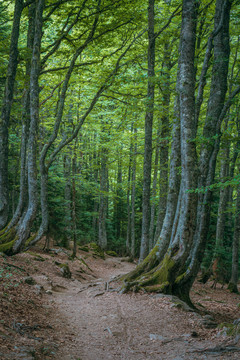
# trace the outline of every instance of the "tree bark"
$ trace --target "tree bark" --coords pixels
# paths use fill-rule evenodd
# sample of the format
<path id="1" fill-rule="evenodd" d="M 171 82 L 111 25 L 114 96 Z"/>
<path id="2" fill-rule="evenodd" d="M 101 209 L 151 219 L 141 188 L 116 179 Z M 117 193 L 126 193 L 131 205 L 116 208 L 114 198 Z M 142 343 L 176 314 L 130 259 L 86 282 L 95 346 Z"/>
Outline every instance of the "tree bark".
<path id="1" fill-rule="evenodd" d="M 219 150 L 220 140 L 220 132 L 221 124 L 223 119 L 222 115 L 227 87 L 228 66 L 230 50 L 229 45 L 229 23 L 231 2 L 227 0 L 223 3 L 221 0 L 217 0 L 215 14 L 215 28 L 216 30 L 221 22 L 221 29 L 214 39 L 214 59 L 212 73 L 211 86 L 206 118 L 203 132 L 203 136 L 206 140 L 202 146 L 199 163 L 199 175 L 198 188 L 203 189 L 211 185 L 214 180 L 217 155 Z M 190 264 L 186 278 L 191 278 L 193 282 L 199 270 L 201 261 L 204 253 L 210 217 L 211 201 L 211 192 L 208 188 L 206 191 L 199 194 L 198 203 L 197 228 L 195 234 L 194 245 L 190 257 Z"/>
<path id="2" fill-rule="evenodd" d="M 180 123 L 181 166 L 181 190 L 178 197 L 178 202 L 168 250 L 164 255 L 163 261 L 159 264 L 158 257 L 162 256 L 159 252 L 159 248 L 161 241 L 154 248 L 147 258 L 138 267 L 135 271 L 125 277 L 126 284 L 123 290 L 125 291 L 133 287 L 143 287 L 148 291 L 155 291 L 176 294 L 190 304 L 189 291 L 190 287 L 186 284 L 184 285 L 180 284 L 186 270 L 185 263 L 189 254 L 193 241 L 196 223 L 197 207 L 197 195 L 193 192 L 189 192 L 186 190 L 197 188 L 197 163 L 196 146 L 193 140 L 196 136 L 196 128 L 194 125 L 194 102 L 195 72 L 194 65 L 197 6 L 194 0 L 184 0 L 183 2 L 181 35 L 180 40 L 180 53 L 177 91 L 179 95 Z M 178 154 L 172 152 L 172 158 Z M 165 217 L 165 220 L 168 216 L 168 210 Z"/>
<path id="3" fill-rule="evenodd" d="M 98 242 L 99 246 L 103 249 L 106 249 L 107 245 L 107 233 L 106 229 L 107 207 L 107 202 L 108 180 L 107 159 L 107 149 L 103 148 L 102 151 L 101 158 L 100 179 L 100 191 L 99 212 L 99 233 Z"/>
<path id="4" fill-rule="evenodd" d="M 22 130 L 21 139 L 20 162 L 20 182 L 19 197 L 17 207 L 10 222 L 7 227 L 6 231 L 9 231 L 12 227 L 16 226 L 23 213 L 24 209 L 27 204 L 28 195 L 27 170 L 27 147 L 29 134 L 30 118 L 30 84 L 31 58 L 32 54 L 34 37 L 35 17 L 36 4 L 35 2 L 30 5 L 28 12 L 29 23 L 28 26 L 27 47 L 29 51 L 30 56 L 26 60 L 26 70 L 24 92 L 22 102 Z"/>
<path id="5" fill-rule="evenodd" d="M 169 42 L 165 42 L 164 46 L 164 50 L 163 71 L 165 80 L 162 86 L 163 105 L 163 110 L 162 123 L 160 135 L 161 140 L 160 143 L 160 168 L 159 191 L 159 199 L 157 220 L 155 233 L 154 236 L 154 244 L 156 244 L 161 232 L 166 211 L 167 204 L 168 184 L 168 175 L 169 139 L 168 139 L 170 131 L 169 130 L 169 115 L 170 93 L 170 71 L 171 67 L 170 60 L 170 55 Z"/>
<path id="6" fill-rule="evenodd" d="M 26 241 L 29 237 L 32 223 L 36 215 L 38 202 L 37 177 L 37 167 L 36 158 L 39 116 L 39 85 L 38 83 L 40 71 L 40 54 L 42 33 L 43 17 L 43 12 L 45 0 L 39 0 L 36 7 L 35 28 L 33 51 L 31 64 L 30 83 L 30 118 L 31 116 L 28 145 L 28 207 L 25 215 L 21 223 L 18 228 L 17 234 L 17 238 L 14 243 L 13 248 L 13 252 L 16 253 L 20 251 L 24 246 Z"/>
<path id="7" fill-rule="evenodd" d="M 131 251 L 130 252 L 131 236 L 131 213 L 130 198 L 131 182 L 132 172 L 133 152 L 133 143 L 132 139 L 133 131 L 133 122 L 131 125 L 131 133 L 130 146 L 129 155 L 128 174 L 128 180 L 127 185 L 128 183 L 127 194 L 127 225 L 126 244 L 126 249 L 127 255 L 130 255 Z"/>
<path id="8" fill-rule="evenodd" d="M 9 204 L 8 174 L 8 130 L 14 90 L 14 86 L 18 62 L 18 47 L 19 31 L 21 16 L 23 8 L 23 0 L 15 0 L 15 5 L 13 23 L 11 37 L 9 58 L 4 95 L 2 106 L 0 122 L 0 191 L 0 230 L 4 228 L 7 223 L 8 218 Z"/>
<path id="9" fill-rule="evenodd" d="M 141 244 L 139 262 L 143 261 L 147 255 L 149 250 L 149 237 L 150 215 L 151 208 L 150 203 L 151 170 L 152 154 L 152 126 L 153 122 L 154 102 L 155 79 L 154 78 L 155 74 L 154 70 L 155 64 L 155 45 L 154 22 L 154 8 L 155 0 L 149 0 L 148 5 L 148 80 L 147 103 L 147 107 L 145 119 L 145 141 L 144 154 L 143 177 L 143 189 L 142 212 L 142 227 Z"/>
<path id="10" fill-rule="evenodd" d="M 239 184 L 237 191 L 236 209 L 235 212 L 234 231 L 232 249 L 232 271 L 231 278 L 229 283 L 228 288 L 231 292 L 238 293 L 238 286 L 237 288 L 239 277 L 239 249 L 240 229 L 240 186 Z"/>
<path id="11" fill-rule="evenodd" d="M 136 250 L 135 247 L 136 247 L 135 242 L 135 211 L 136 191 L 136 170 L 137 150 L 137 128 L 135 124 L 134 129 L 134 142 L 133 149 L 134 149 L 132 165 L 132 170 L 131 189 L 131 256 L 134 260 Z"/>

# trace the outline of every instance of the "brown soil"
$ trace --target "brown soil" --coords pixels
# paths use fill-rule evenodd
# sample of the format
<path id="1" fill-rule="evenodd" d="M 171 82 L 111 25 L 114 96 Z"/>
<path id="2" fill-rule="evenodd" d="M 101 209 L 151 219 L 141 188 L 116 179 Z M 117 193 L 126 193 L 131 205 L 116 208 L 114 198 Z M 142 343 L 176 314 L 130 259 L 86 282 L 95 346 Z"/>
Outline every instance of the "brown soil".
<path id="1" fill-rule="evenodd" d="M 216 290 L 211 289 L 210 284 L 203 285 L 196 282 L 190 296 L 200 312 L 191 312 L 180 303 L 172 300 L 170 297 L 151 294 L 120 294 L 116 291 L 120 285 L 116 282 L 108 282 L 115 276 L 129 272 L 135 265 L 114 257 L 106 256 L 105 260 L 95 257 L 91 253 L 79 252 L 76 261 L 69 260 L 66 253 L 57 248 L 48 254 L 37 249 L 11 257 L 0 257 L 0 359 L 22 359 L 101 360 L 105 359 L 142 360 L 153 360 L 240 359 L 240 342 L 236 336 L 230 337 L 218 328 L 209 328 L 215 323 L 232 322 L 240 317 L 239 295 L 231 294 L 219 286 Z M 68 263 L 72 274 L 72 279 L 63 278 L 59 263 Z M 24 282 L 28 274 L 36 281 L 36 285 L 30 285 Z M 82 263 L 81 259 L 85 260 L 88 267 Z"/>

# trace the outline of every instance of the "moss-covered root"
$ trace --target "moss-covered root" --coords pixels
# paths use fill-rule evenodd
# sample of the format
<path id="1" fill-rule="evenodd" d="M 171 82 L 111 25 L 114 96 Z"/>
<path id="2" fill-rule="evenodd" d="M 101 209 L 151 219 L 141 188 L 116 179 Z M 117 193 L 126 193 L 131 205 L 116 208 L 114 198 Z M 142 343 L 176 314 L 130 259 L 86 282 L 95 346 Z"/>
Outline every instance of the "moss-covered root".
<path id="1" fill-rule="evenodd" d="M 15 240 L 12 240 L 12 241 L 4 243 L 5 244 L 0 244 L 0 252 L 4 253 L 8 255 L 10 255 L 12 252 L 12 248 L 14 244 Z"/>
<path id="2" fill-rule="evenodd" d="M 0 244 L 4 244 L 10 242 L 14 239 L 16 235 L 16 231 L 15 227 L 14 227 L 9 230 L 10 231 L 4 231 L 6 232 L 1 231 L 0 236 Z"/>
<path id="3" fill-rule="evenodd" d="M 149 292 L 161 292 L 165 293 L 170 292 L 171 284 L 170 280 L 172 276 L 172 270 L 176 262 L 167 254 L 166 254 L 161 264 L 147 272 L 144 273 L 141 271 L 137 279 L 133 281 L 128 281 L 129 277 L 127 276 L 124 280 L 125 283 L 122 289 L 122 292 L 126 292 L 134 288 L 143 289 Z"/>
<path id="4" fill-rule="evenodd" d="M 37 236 L 35 235 L 34 235 L 30 237 L 25 241 L 25 244 L 16 252 L 14 252 L 14 244 L 18 237 L 16 236 L 9 241 L 2 244 L 0 244 L 0 252 L 2 252 L 8 255 L 12 255 L 16 253 L 20 252 L 27 249 L 30 242 Z M 15 235 L 15 232 L 12 232 L 12 236 Z"/>
<path id="5" fill-rule="evenodd" d="M 121 280 L 122 280 L 126 283 L 136 282 L 133 280 L 138 280 L 141 275 L 149 272 L 154 269 L 158 265 L 158 261 L 157 254 L 158 248 L 159 247 L 155 246 L 146 258 L 133 270 L 127 274 L 123 276 Z"/>

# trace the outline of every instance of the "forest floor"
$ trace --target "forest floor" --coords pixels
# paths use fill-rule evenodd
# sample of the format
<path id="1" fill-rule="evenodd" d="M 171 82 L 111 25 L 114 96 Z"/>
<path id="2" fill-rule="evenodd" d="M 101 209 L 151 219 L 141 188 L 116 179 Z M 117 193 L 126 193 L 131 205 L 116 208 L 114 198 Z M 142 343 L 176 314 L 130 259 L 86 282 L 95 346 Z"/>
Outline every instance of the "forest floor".
<path id="1" fill-rule="evenodd" d="M 56 247 L 49 253 L 45 253 L 38 248 L 12 257 L 0 256 L 0 359 L 17 359 L 106 360 L 148 360 L 240 359 L 240 335 L 227 336 L 227 328 L 221 324 L 240 320 L 240 296 L 230 293 L 219 285 L 213 290 L 210 283 L 203 285 L 196 281 L 191 292 L 191 298 L 199 311 L 195 312 L 174 298 L 168 296 L 139 293 L 120 294 L 116 291 L 121 284 L 111 281 L 115 276 L 129 272 L 135 265 L 123 258 L 106 256 L 104 260 L 90 252 L 78 251 L 78 259 L 71 261 L 65 252 Z M 61 265 L 68 263 L 72 275 L 70 279 L 62 277 L 64 269 Z M 81 260 L 85 260 L 87 267 Z"/>

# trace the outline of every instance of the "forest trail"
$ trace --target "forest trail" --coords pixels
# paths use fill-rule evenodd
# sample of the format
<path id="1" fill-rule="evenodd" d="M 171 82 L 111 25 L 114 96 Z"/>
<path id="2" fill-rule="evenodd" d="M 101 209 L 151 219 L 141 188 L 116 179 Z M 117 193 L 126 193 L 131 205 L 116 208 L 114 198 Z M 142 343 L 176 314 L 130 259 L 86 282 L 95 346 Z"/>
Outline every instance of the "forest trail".
<path id="1" fill-rule="evenodd" d="M 115 276 L 129 272 L 134 265 L 126 262 L 122 262 L 120 258 L 109 258 L 105 260 L 94 260 L 90 265 L 97 277 L 84 283 L 75 280 L 69 283 L 68 288 L 65 292 L 59 292 L 54 295 L 54 300 L 56 315 L 60 320 L 61 324 L 60 329 L 64 330 L 65 341 L 61 353 L 61 358 L 65 360 L 162 360 L 227 359 L 239 359 L 239 352 L 228 352 L 224 354 L 220 351 L 197 353 L 203 349 L 212 349 L 223 344 L 226 339 L 217 338 L 216 334 L 220 331 L 206 329 L 201 326 L 202 318 L 198 313 L 180 310 L 168 297 L 145 294 L 128 294 L 120 295 L 110 287 L 109 291 L 105 291 L 106 283 Z"/>
<path id="2" fill-rule="evenodd" d="M 205 313 L 199 314 L 182 308 L 181 304 L 167 296 L 140 293 L 120 294 L 116 291 L 120 284 L 116 283 L 107 283 L 115 276 L 129 272 L 135 265 L 116 257 L 106 256 L 105 260 L 85 253 L 77 254 L 87 262 L 88 268 L 79 260 L 69 261 L 65 253 L 59 252 L 48 254 L 41 252 L 20 254 L 6 261 L 30 273 L 37 285 L 29 285 L 22 283 L 11 291 L 7 299 L 3 298 L 1 319 L 6 319 L 4 325 L 0 329 L 0 336 L 5 340 L 0 347 L 0 359 L 49 360 L 47 359 L 76 360 L 182 360 L 240 359 L 240 343 L 232 338 L 221 334 L 215 323 L 230 322 L 240 317 L 239 304 L 239 296 L 219 288 L 212 290 L 209 285 L 195 284 L 191 295 L 195 304 L 200 304 L 205 307 Z M 60 263 L 68 263 L 73 277 L 69 279 L 62 277 L 59 266 Z M 26 298 L 25 305 L 20 297 Z M 12 327 L 13 322 L 19 326 Z M 30 328 L 30 337 L 27 332 Z M 13 307 L 15 301 L 17 306 Z M 11 298 L 11 303 L 7 302 Z"/>

